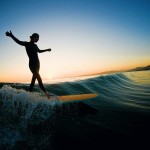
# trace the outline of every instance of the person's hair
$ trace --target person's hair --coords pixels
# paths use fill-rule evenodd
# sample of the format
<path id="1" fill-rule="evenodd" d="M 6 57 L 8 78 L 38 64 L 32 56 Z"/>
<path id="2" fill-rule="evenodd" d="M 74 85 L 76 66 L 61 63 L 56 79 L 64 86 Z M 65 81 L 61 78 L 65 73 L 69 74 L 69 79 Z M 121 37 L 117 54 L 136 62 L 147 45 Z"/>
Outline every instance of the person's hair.
<path id="1" fill-rule="evenodd" d="M 38 36 L 39 38 L 39 34 L 37 33 L 33 33 L 30 37 L 30 39 L 32 39 Z"/>

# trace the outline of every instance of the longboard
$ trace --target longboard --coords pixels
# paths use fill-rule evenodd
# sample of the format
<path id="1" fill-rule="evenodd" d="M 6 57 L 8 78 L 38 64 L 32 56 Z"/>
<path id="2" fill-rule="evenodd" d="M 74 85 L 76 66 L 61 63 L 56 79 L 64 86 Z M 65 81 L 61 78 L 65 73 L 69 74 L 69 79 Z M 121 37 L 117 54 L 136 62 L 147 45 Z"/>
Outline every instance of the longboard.
<path id="1" fill-rule="evenodd" d="M 58 96 L 51 96 L 50 100 L 58 100 L 63 102 L 72 101 L 80 101 L 89 99 L 94 98 L 98 96 L 98 94 L 94 93 L 92 94 L 84 94 L 72 95 Z"/>

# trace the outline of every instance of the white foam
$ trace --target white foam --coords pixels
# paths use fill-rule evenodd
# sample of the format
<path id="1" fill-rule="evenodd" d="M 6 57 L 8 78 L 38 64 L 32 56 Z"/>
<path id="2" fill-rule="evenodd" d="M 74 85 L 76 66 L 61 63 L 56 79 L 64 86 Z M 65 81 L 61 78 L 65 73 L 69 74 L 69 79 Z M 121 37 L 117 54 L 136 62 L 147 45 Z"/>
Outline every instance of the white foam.
<path id="1" fill-rule="evenodd" d="M 36 123 L 44 120 L 50 117 L 53 113 L 53 108 L 58 105 L 60 106 L 61 104 L 61 102 L 57 101 L 55 101 L 55 99 L 49 101 L 46 97 L 41 95 L 41 93 L 36 93 L 38 92 L 31 93 L 26 91 L 22 89 L 15 89 L 8 85 L 4 85 L 0 90 L 0 101 L 2 102 L 2 106 L 8 113 L 12 113 L 12 115 L 17 115 L 17 116 L 22 118 L 23 124 L 29 120 L 35 118 L 36 115 Z"/>
<path id="2" fill-rule="evenodd" d="M 10 85 L 4 85 L 0 90 L 0 141 L 0 145 L 4 146 L 8 149 L 12 149 L 18 141 L 22 141 L 25 137 L 23 137 L 27 135 L 23 133 L 26 132 L 26 131 L 29 125 L 33 126 L 34 128 L 34 125 L 39 125 L 41 124 L 48 119 L 49 123 L 53 122 L 53 119 L 55 119 L 55 115 L 56 107 L 61 107 L 61 102 L 53 100 L 52 101 L 48 101 L 46 97 L 41 95 L 41 93 L 35 92 L 31 93 L 21 89 L 12 88 Z"/>

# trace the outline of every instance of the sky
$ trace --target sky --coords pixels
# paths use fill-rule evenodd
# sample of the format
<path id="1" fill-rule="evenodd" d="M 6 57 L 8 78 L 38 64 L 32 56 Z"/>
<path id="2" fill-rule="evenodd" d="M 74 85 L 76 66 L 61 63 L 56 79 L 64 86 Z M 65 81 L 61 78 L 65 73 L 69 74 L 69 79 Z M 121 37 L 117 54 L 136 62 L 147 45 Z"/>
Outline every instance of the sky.
<path id="1" fill-rule="evenodd" d="M 21 41 L 29 41 L 32 33 L 39 33 L 40 38 L 37 44 L 40 49 L 52 48 L 52 52 L 39 53 L 40 64 L 40 74 L 44 82 L 56 79 L 105 72 L 105 71 L 129 69 L 140 66 L 145 66 L 150 64 L 150 0 L 0 0 L 0 82 L 30 82 L 32 75 L 28 66 L 29 61 L 24 47 L 17 44 L 9 37 L 5 37 L 5 32 L 11 30 L 14 35 Z"/>

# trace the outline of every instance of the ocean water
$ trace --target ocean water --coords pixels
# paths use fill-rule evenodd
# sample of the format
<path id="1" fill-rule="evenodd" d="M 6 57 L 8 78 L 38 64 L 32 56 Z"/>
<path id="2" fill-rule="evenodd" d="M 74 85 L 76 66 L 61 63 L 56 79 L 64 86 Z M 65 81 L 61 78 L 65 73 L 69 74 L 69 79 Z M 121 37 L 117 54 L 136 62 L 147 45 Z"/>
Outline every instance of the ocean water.
<path id="1" fill-rule="evenodd" d="M 80 79 L 72 81 L 49 84 L 45 85 L 47 90 L 51 93 L 57 95 L 59 95 L 93 93 L 99 93 L 98 97 L 86 101 L 66 103 L 55 101 L 48 101 L 36 84 L 33 94 L 27 91 L 29 84 L 0 83 L 0 150 L 9 150 L 13 149 L 18 150 L 18 149 L 25 150 L 44 150 L 48 149 L 52 150 L 63 149 L 86 149 L 108 149 L 112 148 L 119 149 L 133 149 L 138 148 L 145 149 L 149 146 L 150 126 L 150 71 L 139 71 L 137 72 L 126 72 L 97 76 L 86 79 Z"/>

